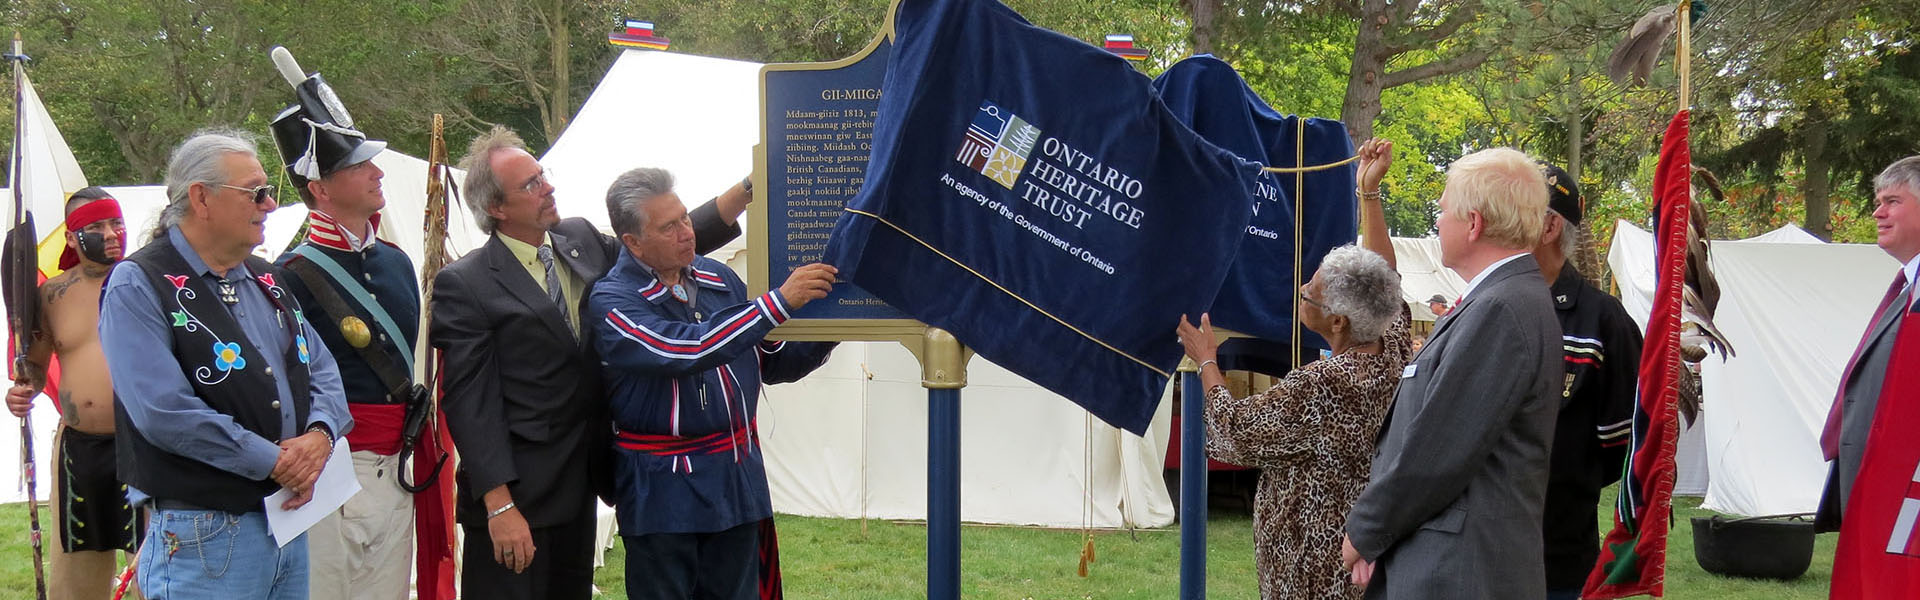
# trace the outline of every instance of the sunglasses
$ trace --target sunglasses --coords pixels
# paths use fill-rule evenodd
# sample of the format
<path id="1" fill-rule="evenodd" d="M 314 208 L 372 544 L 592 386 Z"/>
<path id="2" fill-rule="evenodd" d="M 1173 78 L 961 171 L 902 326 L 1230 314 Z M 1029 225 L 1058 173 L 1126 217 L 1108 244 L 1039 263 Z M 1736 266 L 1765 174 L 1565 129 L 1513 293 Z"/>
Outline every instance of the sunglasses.
<path id="1" fill-rule="evenodd" d="M 252 188 L 248 188 L 224 184 L 215 184 L 221 187 L 246 192 L 250 194 L 255 204 L 263 204 L 269 199 L 274 197 L 275 186 L 268 184 Z"/>

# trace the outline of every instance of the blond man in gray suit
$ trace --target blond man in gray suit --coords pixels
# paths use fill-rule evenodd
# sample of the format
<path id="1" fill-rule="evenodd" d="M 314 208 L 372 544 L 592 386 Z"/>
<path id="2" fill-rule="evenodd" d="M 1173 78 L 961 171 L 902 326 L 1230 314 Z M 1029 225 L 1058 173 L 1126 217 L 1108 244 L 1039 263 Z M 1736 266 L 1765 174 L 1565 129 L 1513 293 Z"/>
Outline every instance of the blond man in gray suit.
<path id="1" fill-rule="evenodd" d="M 1347 516 L 1342 558 L 1370 599 L 1539 599 L 1546 595 L 1541 548 L 1541 520 L 1562 374 L 1561 335 L 1548 287 L 1529 251 L 1539 241 L 1547 212 L 1546 184 L 1533 159 L 1513 149 L 1497 148 L 1469 154 L 1450 166 L 1438 224 L 1443 263 L 1470 283 L 1455 307 L 1437 322 L 1421 353 L 1405 368 L 1372 466 L 1368 486 Z"/>

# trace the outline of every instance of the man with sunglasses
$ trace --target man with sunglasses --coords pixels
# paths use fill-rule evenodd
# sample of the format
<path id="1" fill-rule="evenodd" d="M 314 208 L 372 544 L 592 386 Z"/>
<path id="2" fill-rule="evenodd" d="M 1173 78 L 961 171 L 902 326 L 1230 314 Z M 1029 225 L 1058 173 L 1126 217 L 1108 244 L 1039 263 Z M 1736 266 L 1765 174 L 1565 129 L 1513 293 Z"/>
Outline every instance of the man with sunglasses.
<path id="1" fill-rule="evenodd" d="M 308 503 L 336 439 L 352 430 L 335 361 L 269 263 L 250 254 L 263 241 L 266 216 L 278 206 L 251 141 L 238 131 L 196 133 L 173 152 L 165 175 L 169 203 L 159 218 L 162 234 L 112 269 L 102 295 L 99 335 L 118 400 L 115 418 L 119 477 L 135 504 L 152 508 L 137 565 L 138 583 L 149 598 L 305 598 L 308 594 L 308 554 L 305 534 L 278 544 L 268 528 L 265 498 L 284 488 L 293 494 L 279 506 L 295 509 Z"/>
<path id="2" fill-rule="evenodd" d="M 59 261 L 60 273 L 40 285 L 41 320 L 35 328 L 24 371 L 6 396 L 13 415 L 26 418 L 35 397 L 43 391 L 55 400 L 62 419 L 55 440 L 53 515 L 57 540 L 50 559 L 51 598 L 101 598 L 109 595 L 115 568 L 115 551 L 135 551 L 136 517 L 117 480 L 112 379 L 102 376 L 106 366 L 98 332 L 100 289 L 114 263 L 122 259 L 126 228 L 117 202 L 100 187 L 88 187 L 72 194 L 65 208 L 67 246 Z M 49 385 L 48 366 L 57 348 L 60 364 L 55 385 Z"/>
<path id="3" fill-rule="evenodd" d="M 372 161 L 387 145 L 358 132 L 347 114 L 317 72 L 295 87 L 296 101 L 273 120 L 271 130 L 294 192 L 308 209 L 307 238 L 278 258 L 282 283 L 302 305 L 321 342 L 336 359 L 355 428 L 346 438 L 361 491 L 308 531 L 311 597 L 317 600 L 406 600 L 416 532 L 426 540 L 445 535 L 434 520 L 415 521 L 416 510 L 432 515 L 451 498 L 445 485 L 425 489 L 417 496 L 404 489 L 402 437 L 409 409 L 431 410 L 425 403 L 408 403 L 414 398 L 412 378 L 421 307 L 419 287 L 412 261 L 398 246 L 376 237 L 383 207 L 382 170 Z M 438 453 L 429 436 L 412 450 L 419 463 L 431 468 Z M 438 564 L 439 556 L 421 556 L 423 565 Z M 430 589 L 434 582 L 424 581 L 420 589 Z"/>

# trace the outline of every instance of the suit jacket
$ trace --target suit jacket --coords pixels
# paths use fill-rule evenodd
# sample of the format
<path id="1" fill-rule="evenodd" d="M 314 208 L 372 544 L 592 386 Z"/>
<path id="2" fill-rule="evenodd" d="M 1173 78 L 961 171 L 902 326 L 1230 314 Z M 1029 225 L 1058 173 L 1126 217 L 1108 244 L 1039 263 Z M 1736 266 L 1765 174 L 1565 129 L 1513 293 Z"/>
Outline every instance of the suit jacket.
<path id="1" fill-rule="evenodd" d="M 501 484 L 507 485 L 517 506 L 532 527 L 552 526 L 590 514 L 594 488 L 589 465 L 604 466 L 607 449 L 605 405 L 598 361 L 586 331 L 573 332 L 563 314 L 496 235 L 479 249 L 447 265 L 436 277 L 430 329 L 433 345 L 443 352 L 443 405 L 460 459 L 457 483 L 461 493 L 457 512 L 462 523 L 484 524 L 483 494 Z M 587 289 L 609 269 L 614 250 L 610 241 L 582 218 L 562 220 L 549 233 L 556 257 L 585 283 L 577 311 L 584 315 Z"/>
<path id="2" fill-rule="evenodd" d="M 1815 520 L 1816 530 L 1822 532 L 1839 531 L 1848 498 L 1865 452 L 1867 439 L 1899 329 L 1900 318 L 1906 313 L 1898 306 L 1891 307 L 1876 321 L 1870 324 L 1864 335 L 1865 343 L 1855 363 L 1849 365 L 1851 377 L 1840 383 L 1839 402 L 1834 408 L 1842 411 L 1837 456 L 1830 464 L 1830 471 Z M 1913 290 L 1911 285 L 1894 302 L 1911 301 Z"/>
<path id="3" fill-rule="evenodd" d="M 1524 257 L 1499 266 L 1438 324 L 1423 349 L 1405 369 L 1372 466 L 1369 484 L 1349 513 L 1345 528 L 1359 554 L 1376 562 L 1375 576 L 1366 593 L 1367 598 L 1537 599 L 1545 596 L 1541 524 L 1551 445 L 1564 376 L 1560 330 L 1547 286 L 1534 260 Z"/>

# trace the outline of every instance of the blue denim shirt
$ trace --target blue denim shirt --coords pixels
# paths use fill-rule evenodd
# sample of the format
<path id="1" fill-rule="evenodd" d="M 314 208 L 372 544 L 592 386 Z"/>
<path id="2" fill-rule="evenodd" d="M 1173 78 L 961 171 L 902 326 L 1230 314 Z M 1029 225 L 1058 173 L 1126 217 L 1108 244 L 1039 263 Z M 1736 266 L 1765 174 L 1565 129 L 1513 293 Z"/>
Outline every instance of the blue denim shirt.
<path id="1" fill-rule="evenodd" d="M 252 479 L 267 479 L 280 456 L 279 439 L 269 440 L 247 430 L 230 417 L 210 409 L 196 394 L 171 349 L 171 325 L 144 269 L 131 261 L 122 261 L 114 267 L 103 289 L 98 330 L 117 398 L 131 421 L 155 445 L 177 455 L 193 457 L 215 467 Z M 323 423 L 340 439 L 352 428 L 336 363 L 324 344 L 311 344 L 310 378 L 311 408 L 307 423 L 295 423 L 291 390 L 285 378 L 275 377 L 280 402 L 282 439 L 298 436 L 314 423 Z M 226 307 L 249 339 L 274 371 L 285 372 L 285 354 L 276 350 L 290 344 L 290 333 L 281 325 L 272 303 L 258 286 L 244 283 L 253 275 L 243 263 L 226 272 L 224 279 L 233 283 L 240 302 Z M 168 230 L 169 238 L 195 272 L 212 283 L 224 278 L 212 272 L 176 227 Z M 137 504 L 148 498 L 143 492 L 129 488 L 129 499 Z M 310 325 L 303 325 L 308 340 L 320 339 Z"/>

